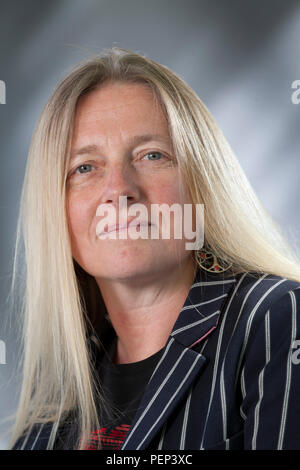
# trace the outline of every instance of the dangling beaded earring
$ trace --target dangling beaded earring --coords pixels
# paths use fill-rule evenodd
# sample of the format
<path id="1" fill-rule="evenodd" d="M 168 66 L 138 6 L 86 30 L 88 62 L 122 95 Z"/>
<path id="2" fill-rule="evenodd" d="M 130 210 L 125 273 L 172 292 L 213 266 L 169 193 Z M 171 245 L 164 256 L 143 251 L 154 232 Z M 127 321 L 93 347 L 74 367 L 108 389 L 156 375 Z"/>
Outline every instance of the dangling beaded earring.
<path id="1" fill-rule="evenodd" d="M 232 263 L 221 264 L 218 260 L 215 252 L 206 250 L 207 249 L 203 249 L 197 254 L 197 258 L 198 258 L 200 262 L 199 264 L 201 268 L 209 272 L 220 273 L 224 272 L 231 268 L 232 264 Z"/>

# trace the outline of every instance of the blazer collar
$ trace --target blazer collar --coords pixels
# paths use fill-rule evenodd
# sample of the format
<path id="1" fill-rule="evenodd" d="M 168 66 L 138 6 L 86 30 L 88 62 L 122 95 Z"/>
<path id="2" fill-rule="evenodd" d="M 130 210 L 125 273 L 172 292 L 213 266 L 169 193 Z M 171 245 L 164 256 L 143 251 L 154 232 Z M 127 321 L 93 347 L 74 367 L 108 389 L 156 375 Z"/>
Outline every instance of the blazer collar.
<path id="1" fill-rule="evenodd" d="M 230 290 L 232 289 L 237 281 L 236 277 L 227 275 L 224 273 L 212 273 L 204 271 L 199 268 L 196 273 L 194 280 L 183 306 L 171 332 L 171 336 L 186 347 L 191 348 L 201 341 L 213 331 L 217 326 L 221 310 Z"/>
<path id="2" fill-rule="evenodd" d="M 224 273 L 211 273 L 198 269 L 186 299 L 162 353 L 161 357 L 148 383 L 136 414 L 132 423 L 128 434 L 121 448 L 122 450 L 145 449 L 163 426 L 168 417 L 182 398 L 187 392 L 193 381 L 201 372 L 206 363 L 206 357 L 192 349 L 194 345 L 198 344 L 210 335 L 217 326 L 221 311 L 230 291 L 234 288 L 237 279 Z M 106 338 L 113 338 L 114 332 L 106 318 L 106 326 L 102 331 Z"/>

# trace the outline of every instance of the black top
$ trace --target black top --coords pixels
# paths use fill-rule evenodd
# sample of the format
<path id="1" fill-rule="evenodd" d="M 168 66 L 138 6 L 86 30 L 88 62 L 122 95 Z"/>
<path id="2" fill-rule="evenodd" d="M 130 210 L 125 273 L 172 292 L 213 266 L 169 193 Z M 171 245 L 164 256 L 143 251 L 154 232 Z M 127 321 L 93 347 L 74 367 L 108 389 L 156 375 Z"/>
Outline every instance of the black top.
<path id="1" fill-rule="evenodd" d="M 112 362 L 115 352 L 117 340 L 116 336 L 109 349 L 108 355 L 104 356 L 99 367 L 99 376 L 105 400 L 109 405 L 109 409 L 103 408 L 101 421 L 102 427 L 93 433 L 88 449 L 96 448 L 96 442 L 100 439 L 103 450 L 114 450 L 119 449 L 122 443 L 125 438 L 138 407 L 147 384 L 162 353 L 162 349 L 148 358 L 134 363 L 116 364 Z"/>
<path id="2" fill-rule="evenodd" d="M 128 432 L 146 387 L 157 364 L 162 354 L 163 349 L 143 360 L 133 363 L 117 364 L 113 363 L 117 342 L 117 338 L 110 322 L 106 319 L 100 331 L 97 332 L 102 345 L 101 350 L 95 349 L 95 366 L 105 404 L 99 407 L 99 421 L 102 427 L 92 432 L 89 442 L 85 449 L 89 450 L 93 450 L 97 448 L 97 442 L 100 441 L 103 450 L 116 450 L 120 448 Z M 59 429 L 55 443 L 54 449 L 72 449 L 76 448 L 77 437 L 73 427 L 64 423 Z M 69 424 L 71 424 L 73 418 L 69 417 Z M 74 417 L 73 422 L 77 420 Z M 74 430 L 70 432 L 71 427 Z"/>

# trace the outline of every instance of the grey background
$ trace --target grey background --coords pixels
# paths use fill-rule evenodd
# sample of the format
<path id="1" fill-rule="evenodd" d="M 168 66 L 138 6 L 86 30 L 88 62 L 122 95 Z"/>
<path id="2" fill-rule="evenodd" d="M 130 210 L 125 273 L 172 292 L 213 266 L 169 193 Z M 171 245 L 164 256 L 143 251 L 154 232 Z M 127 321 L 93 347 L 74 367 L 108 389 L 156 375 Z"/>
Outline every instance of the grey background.
<path id="1" fill-rule="evenodd" d="M 5 81 L 7 89 L 6 104 L 0 106 L 0 156 L 1 160 L 0 185 L 0 209 L 1 231 L 0 260 L 1 264 L 0 303 L 0 337 L 6 344 L 6 364 L 0 364 L 0 420 L 16 409 L 21 377 L 15 374 L 17 341 L 15 335 L 16 317 L 12 313 L 6 300 L 10 281 L 17 212 L 27 153 L 33 129 L 43 105 L 58 82 L 73 65 L 106 47 L 119 46 L 145 54 L 170 68 L 186 80 L 212 112 L 236 154 L 249 179 L 265 207 L 282 227 L 287 237 L 295 248 L 300 247 L 299 188 L 300 105 L 291 103 L 292 81 L 300 78 L 299 52 L 300 26 L 300 4 L 295 0 L 254 0 L 250 1 L 224 0 L 53 0 L 46 2 L 38 0 L 1 1 L 0 6 L 0 79 Z M 0 437 L 0 448 L 6 448 L 8 437 Z M 7 425 L 1 424 L 0 431 L 7 430 Z"/>

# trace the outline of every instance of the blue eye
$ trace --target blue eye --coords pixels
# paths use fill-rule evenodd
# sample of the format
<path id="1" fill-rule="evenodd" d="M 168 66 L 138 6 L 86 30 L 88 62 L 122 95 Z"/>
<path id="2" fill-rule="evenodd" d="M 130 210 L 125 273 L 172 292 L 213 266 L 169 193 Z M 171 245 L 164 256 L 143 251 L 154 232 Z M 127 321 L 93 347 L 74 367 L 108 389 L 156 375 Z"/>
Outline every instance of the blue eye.
<path id="1" fill-rule="evenodd" d="M 76 172 L 79 172 L 80 174 L 89 172 L 90 170 L 91 172 L 92 166 L 93 165 L 87 164 L 84 164 L 80 165 L 80 166 L 76 168 Z M 79 170 L 84 170 L 82 171 Z"/>
<path id="2" fill-rule="evenodd" d="M 164 155 L 159 152 L 151 152 L 147 154 L 146 153 L 145 157 L 159 155 L 157 156 L 163 157 Z M 154 161 L 162 159 L 160 158 L 156 158 L 152 159 L 151 157 L 150 161 Z"/>

